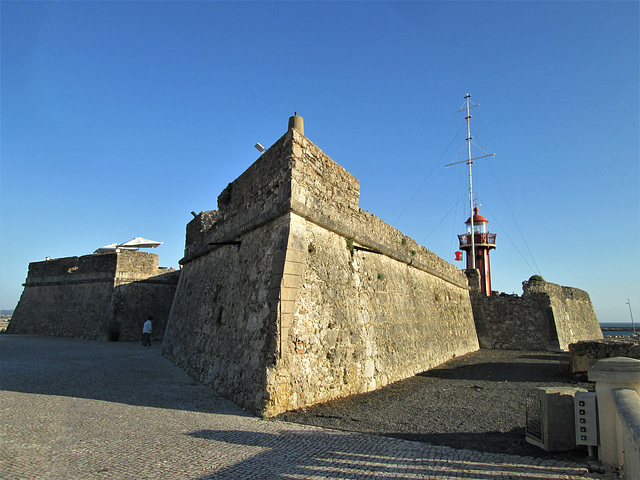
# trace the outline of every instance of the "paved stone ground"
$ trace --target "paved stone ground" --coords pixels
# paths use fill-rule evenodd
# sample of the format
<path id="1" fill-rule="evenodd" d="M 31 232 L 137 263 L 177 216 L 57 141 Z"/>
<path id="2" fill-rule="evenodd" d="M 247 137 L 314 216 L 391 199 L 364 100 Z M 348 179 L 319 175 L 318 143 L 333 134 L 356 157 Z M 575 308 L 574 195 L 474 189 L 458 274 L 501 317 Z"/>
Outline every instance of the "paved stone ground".
<path id="1" fill-rule="evenodd" d="M 113 343 L 29 336 L 0 335 L 0 479 L 119 479 L 330 479 L 339 478 L 378 479 L 382 478 L 405 479 L 540 479 L 613 478 L 588 472 L 583 464 L 463 450 L 359 433 L 343 432 L 277 421 L 263 421 L 247 413 L 208 388 L 194 383 L 180 370 L 161 356 L 159 344 L 147 349 L 136 343 Z"/>

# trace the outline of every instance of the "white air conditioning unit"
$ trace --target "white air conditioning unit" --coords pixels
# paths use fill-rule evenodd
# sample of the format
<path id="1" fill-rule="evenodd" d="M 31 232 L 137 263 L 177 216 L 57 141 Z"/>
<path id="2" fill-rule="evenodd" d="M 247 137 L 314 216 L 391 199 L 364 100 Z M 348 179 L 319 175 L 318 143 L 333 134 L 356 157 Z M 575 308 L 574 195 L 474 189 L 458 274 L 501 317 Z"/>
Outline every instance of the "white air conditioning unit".
<path id="1" fill-rule="evenodd" d="M 575 449 L 576 445 L 574 413 L 574 397 L 579 392 L 585 392 L 587 390 L 569 387 L 538 387 L 531 390 L 526 397 L 526 416 L 525 437 L 526 441 L 547 451 L 563 451 Z"/>

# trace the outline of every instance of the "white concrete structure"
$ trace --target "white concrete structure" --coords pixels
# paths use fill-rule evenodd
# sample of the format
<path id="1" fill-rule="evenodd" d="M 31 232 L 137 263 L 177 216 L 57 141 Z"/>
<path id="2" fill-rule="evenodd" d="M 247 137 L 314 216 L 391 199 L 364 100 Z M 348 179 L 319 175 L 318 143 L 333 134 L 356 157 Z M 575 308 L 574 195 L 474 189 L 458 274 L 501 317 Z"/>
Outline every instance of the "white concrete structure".
<path id="1" fill-rule="evenodd" d="M 601 360 L 589 371 L 589 381 L 596 381 L 600 437 L 598 458 L 606 465 L 623 467 L 629 480 L 640 480 L 640 360 L 623 357 L 615 357 Z"/>

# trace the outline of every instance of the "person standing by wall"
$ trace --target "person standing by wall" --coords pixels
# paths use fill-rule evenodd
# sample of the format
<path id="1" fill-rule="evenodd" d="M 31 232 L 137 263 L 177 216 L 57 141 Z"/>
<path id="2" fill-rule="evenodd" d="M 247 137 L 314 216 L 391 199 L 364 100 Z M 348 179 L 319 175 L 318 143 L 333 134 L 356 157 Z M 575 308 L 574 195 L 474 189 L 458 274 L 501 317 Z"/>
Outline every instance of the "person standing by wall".
<path id="1" fill-rule="evenodd" d="M 153 317 L 149 316 L 147 321 L 144 323 L 143 328 L 143 346 L 151 346 L 150 341 L 150 336 L 152 332 L 152 321 Z"/>

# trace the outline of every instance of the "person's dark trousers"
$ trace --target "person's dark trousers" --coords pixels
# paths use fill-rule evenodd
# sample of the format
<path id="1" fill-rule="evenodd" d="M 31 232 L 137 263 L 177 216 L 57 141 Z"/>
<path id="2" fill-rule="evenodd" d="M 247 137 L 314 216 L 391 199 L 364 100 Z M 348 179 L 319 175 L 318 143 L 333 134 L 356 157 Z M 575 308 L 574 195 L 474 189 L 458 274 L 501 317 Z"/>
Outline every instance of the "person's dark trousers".
<path id="1" fill-rule="evenodd" d="M 150 335 L 151 334 L 147 333 L 142 334 L 144 335 L 143 346 L 150 346 Z"/>

